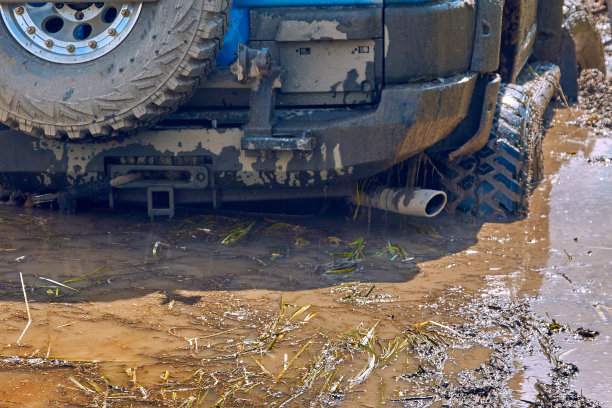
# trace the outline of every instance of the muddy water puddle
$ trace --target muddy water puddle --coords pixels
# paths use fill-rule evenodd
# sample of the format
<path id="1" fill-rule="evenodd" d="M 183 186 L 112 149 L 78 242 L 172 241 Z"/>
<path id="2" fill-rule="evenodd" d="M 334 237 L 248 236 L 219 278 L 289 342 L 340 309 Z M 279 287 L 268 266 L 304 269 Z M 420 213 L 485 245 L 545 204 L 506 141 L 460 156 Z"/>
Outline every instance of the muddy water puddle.
<path id="1" fill-rule="evenodd" d="M 600 333 L 590 341 L 581 341 L 566 333 L 559 334 L 560 354 L 564 360 L 579 362 L 580 371 L 574 383 L 585 395 L 612 404 L 612 391 L 610 387 L 612 380 L 612 324 L 612 235 L 612 138 L 594 139 L 590 153 L 583 150 L 571 152 L 576 158 L 567 160 L 554 178 L 550 198 L 550 211 L 549 220 L 551 256 L 544 271 L 544 279 L 540 300 L 535 303 L 535 310 L 541 313 L 547 313 L 556 320 L 575 328 L 587 328 Z"/>
<path id="2" fill-rule="evenodd" d="M 549 176 L 534 193 L 530 218 L 485 223 L 472 217 L 444 216 L 432 221 L 376 215 L 369 229 L 365 217 L 352 222 L 351 215 L 297 218 L 182 214 L 176 220 L 151 222 L 140 212 L 113 213 L 103 210 L 66 217 L 49 210 L 0 208 L 0 407 L 91 406 L 343 406 L 352 407 L 405 406 L 528 406 L 544 394 L 538 382 L 550 384 L 553 368 L 569 369 L 554 358 L 575 363 L 581 370 L 573 384 L 590 397 L 611 403 L 605 380 L 609 343 L 609 277 L 612 237 L 608 229 L 611 168 L 604 159 L 612 156 L 607 138 L 594 139 L 575 128 L 558 125 L 547 136 L 546 172 Z M 546 313 L 569 329 L 549 336 Z M 601 333 L 587 342 L 573 330 L 581 326 Z M 28 320 L 19 272 L 24 280 L 32 322 L 24 334 Z M 563 343 L 561 350 L 554 349 L 553 338 Z"/>

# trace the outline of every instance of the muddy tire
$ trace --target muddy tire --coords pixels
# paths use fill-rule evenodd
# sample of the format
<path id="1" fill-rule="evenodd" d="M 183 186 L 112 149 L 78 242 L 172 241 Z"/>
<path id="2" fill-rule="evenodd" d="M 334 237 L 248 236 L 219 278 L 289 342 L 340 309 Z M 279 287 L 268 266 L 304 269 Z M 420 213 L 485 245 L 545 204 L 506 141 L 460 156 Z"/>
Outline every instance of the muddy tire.
<path id="1" fill-rule="evenodd" d="M 576 100 L 578 92 L 578 79 L 582 70 L 587 69 L 597 69 L 605 73 L 605 52 L 599 31 L 592 15 L 587 9 L 573 1 L 566 0 L 561 45 L 561 50 L 558 62 L 562 72 L 561 84 L 564 92 L 570 100 Z"/>
<path id="2" fill-rule="evenodd" d="M 558 83 L 560 74 L 559 68 L 551 64 L 535 64 L 534 69 L 541 75 L 522 86 L 514 84 L 502 85 L 499 96 L 491 134 L 486 146 L 470 156 L 450 162 L 446 161 L 439 164 L 439 168 L 442 173 L 442 183 L 448 195 L 447 209 L 478 216 L 491 216 L 502 218 L 525 215 L 528 209 L 528 202 L 532 189 L 543 177 L 542 144 L 542 116 Z M 519 79 L 528 74 L 522 73 Z"/>
<path id="3" fill-rule="evenodd" d="M 40 43 L 37 47 L 27 46 L 28 37 L 13 24 L 30 8 L 45 4 L 55 7 L 60 4 L 65 10 L 48 9 L 50 13 L 64 12 L 69 3 L 32 3 L 2 5 L 0 27 L 0 122 L 22 132 L 39 137 L 80 139 L 114 136 L 142 127 L 150 126 L 175 110 L 192 95 L 199 83 L 212 67 L 228 25 L 228 0 L 160 0 L 155 3 L 125 3 L 139 6 L 138 15 L 132 13 L 133 20 L 129 33 L 120 33 L 105 26 L 97 18 L 100 39 L 107 33 L 116 37 L 104 40 L 113 44 L 112 48 L 102 49 L 102 42 L 89 41 L 90 49 L 97 51 L 84 50 L 85 57 L 71 62 L 65 52 L 72 44 L 59 49 L 59 37 L 55 43 L 46 39 L 47 51 Z M 120 7 L 121 3 L 89 3 L 90 8 L 104 4 L 117 6 L 111 16 L 101 17 L 112 23 L 123 16 L 127 19 L 131 15 Z M 43 41 L 48 29 L 52 31 L 61 25 L 62 21 L 51 27 L 47 16 L 35 33 L 42 36 L 36 40 Z M 78 44 L 88 44 L 87 37 Z M 31 10 L 33 15 L 40 10 Z"/>

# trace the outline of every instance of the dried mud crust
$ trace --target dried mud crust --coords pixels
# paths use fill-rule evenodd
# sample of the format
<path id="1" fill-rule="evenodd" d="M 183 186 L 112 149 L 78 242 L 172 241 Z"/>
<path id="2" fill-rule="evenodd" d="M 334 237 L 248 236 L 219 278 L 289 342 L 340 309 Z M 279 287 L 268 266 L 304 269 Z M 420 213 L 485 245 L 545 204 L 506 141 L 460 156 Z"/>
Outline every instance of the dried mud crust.
<path id="1" fill-rule="evenodd" d="M 535 67 L 538 75 L 547 75 L 544 79 L 536 81 L 536 86 L 525 86 L 513 84 L 504 85 L 500 91 L 492 131 L 487 145 L 476 153 L 460 160 L 441 164 L 442 182 L 449 194 L 447 208 L 469 214 L 480 216 L 497 216 L 501 218 L 525 214 L 528 208 L 528 201 L 532 188 L 543 177 L 542 162 L 542 117 L 549 100 L 550 91 L 530 88 L 556 87 L 560 73 L 557 68 L 549 64 L 541 64 Z M 528 84 L 533 75 L 523 72 L 519 77 L 519 81 Z"/>
<path id="2" fill-rule="evenodd" d="M 605 60 L 603 44 L 601 40 L 601 36 L 597 27 L 597 23 L 590 9 L 576 1 L 571 1 L 567 0 L 565 3 L 566 7 L 565 18 L 563 26 L 571 36 L 576 48 L 576 60 L 579 71 L 585 69 L 598 69 L 605 72 Z"/>
<path id="3" fill-rule="evenodd" d="M 568 100 L 573 103 L 577 100 L 579 89 L 578 79 L 582 70 L 597 69 L 605 73 L 605 54 L 602 39 L 602 33 L 599 29 L 598 18 L 595 14 L 595 2 L 564 0 L 564 18 L 560 52 L 557 61 L 562 71 L 562 88 Z"/>
<path id="4" fill-rule="evenodd" d="M 13 40 L 4 23 L 0 24 L 0 41 L 3 45 L 0 55 L 0 121 L 19 131 L 39 137 L 80 139 L 114 136 L 142 127 L 150 126 L 176 109 L 192 95 L 200 81 L 212 67 L 228 25 L 228 0 L 161 0 L 154 4 L 145 4 L 133 31 L 117 48 L 107 55 L 86 63 L 71 65 L 49 63 L 32 55 Z"/>
<path id="5" fill-rule="evenodd" d="M 599 134 L 612 135 L 612 77 L 597 69 L 588 69 L 581 72 L 578 82 L 579 89 L 578 96 L 578 107 L 585 112 L 570 123 L 589 128 Z M 605 44 L 605 51 L 608 61 L 608 65 L 612 64 L 612 31 L 611 22 L 608 16 L 608 12 L 605 8 L 606 1 L 597 1 L 585 0 L 580 2 L 585 6 L 589 8 L 593 14 Z"/>
<path id="6" fill-rule="evenodd" d="M 605 24 L 610 22 L 610 17 L 611 15 L 608 9 L 611 4 L 609 0 L 566 0 L 565 5 L 570 7 L 573 6 L 579 6 L 589 11 L 593 16 L 597 24 L 600 25 Z"/>
<path id="7" fill-rule="evenodd" d="M 612 132 L 612 81 L 606 79 L 605 74 L 597 70 L 586 70 L 582 72 L 579 82 L 580 88 L 578 106 L 588 112 L 576 120 L 576 123 L 581 126 L 595 127 L 604 132 L 606 128 L 608 132 Z"/>

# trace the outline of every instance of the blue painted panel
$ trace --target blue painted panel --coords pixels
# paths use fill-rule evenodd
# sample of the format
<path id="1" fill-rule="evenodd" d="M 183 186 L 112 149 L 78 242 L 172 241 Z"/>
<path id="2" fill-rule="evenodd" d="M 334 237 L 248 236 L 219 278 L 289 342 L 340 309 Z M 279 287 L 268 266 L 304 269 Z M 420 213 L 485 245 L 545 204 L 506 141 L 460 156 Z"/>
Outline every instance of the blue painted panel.
<path id="1" fill-rule="evenodd" d="M 234 0 L 233 3 L 234 7 L 243 8 L 268 7 L 315 6 L 334 6 L 343 5 L 347 6 L 354 5 L 374 5 L 391 4 L 414 3 L 425 3 L 437 0 Z"/>
<path id="2" fill-rule="evenodd" d="M 246 43 L 249 38 L 249 30 L 250 26 L 249 15 L 249 8 L 264 7 L 314 6 L 337 6 L 366 5 L 380 5 L 387 4 L 391 5 L 400 4 L 414 4 L 431 2 L 436 0 L 234 0 L 232 10 L 230 10 L 230 24 L 228 32 L 224 40 L 224 45 L 217 59 L 218 63 L 223 66 L 229 65 L 234 59 L 239 43 Z"/>
<path id="3" fill-rule="evenodd" d="M 370 5 L 383 4 L 383 0 L 233 0 L 233 6 L 243 8 L 266 7 L 273 7 L 282 6 L 286 7 L 291 6 L 324 6 L 347 5 Z"/>
<path id="4" fill-rule="evenodd" d="M 429 3 L 434 1 L 436 0 L 385 0 L 384 3 L 387 4 L 391 5 L 396 4 L 410 4 Z"/>
<path id="5" fill-rule="evenodd" d="M 389 5 L 400 4 L 413 4 L 430 3 L 436 0 L 385 0 L 384 3 Z"/>
<path id="6" fill-rule="evenodd" d="M 224 45 L 217 59 L 217 63 L 223 66 L 229 65 L 235 59 L 239 43 L 246 44 L 249 38 L 250 23 L 249 18 L 249 10 L 247 9 L 234 7 L 230 11 L 230 23 L 228 32 L 224 38 Z"/>

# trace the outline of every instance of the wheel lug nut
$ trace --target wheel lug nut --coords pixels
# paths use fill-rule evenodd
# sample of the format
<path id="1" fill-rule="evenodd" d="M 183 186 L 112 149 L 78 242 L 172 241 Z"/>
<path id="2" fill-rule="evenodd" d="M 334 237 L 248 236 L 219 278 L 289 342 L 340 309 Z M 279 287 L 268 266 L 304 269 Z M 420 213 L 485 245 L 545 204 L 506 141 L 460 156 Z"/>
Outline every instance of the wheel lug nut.
<path id="1" fill-rule="evenodd" d="M 75 46 L 72 44 L 70 44 L 66 46 L 66 50 L 71 53 L 73 53 L 75 50 Z"/>
<path id="2" fill-rule="evenodd" d="M 49 48 L 53 47 L 54 44 L 52 40 L 45 40 L 44 45 L 45 43 L 45 46 Z"/>
<path id="3" fill-rule="evenodd" d="M 130 12 L 128 9 L 123 9 L 121 12 L 121 14 L 122 16 L 127 18 L 128 17 L 129 17 L 131 13 Z"/>
<path id="4" fill-rule="evenodd" d="M 24 11 L 24 8 L 22 7 L 16 7 L 15 10 L 15 14 L 19 15 L 23 15 Z"/>
<path id="5" fill-rule="evenodd" d="M 27 31 L 28 34 L 33 35 L 36 31 L 35 27 L 31 26 L 29 26 L 26 31 Z"/>
<path id="6" fill-rule="evenodd" d="M 89 41 L 88 44 L 90 48 L 95 49 L 97 48 L 97 42 L 92 40 L 93 41 Z"/>
<path id="7" fill-rule="evenodd" d="M 113 28 L 112 28 L 107 31 L 110 36 L 115 36 L 117 35 L 117 31 Z"/>

